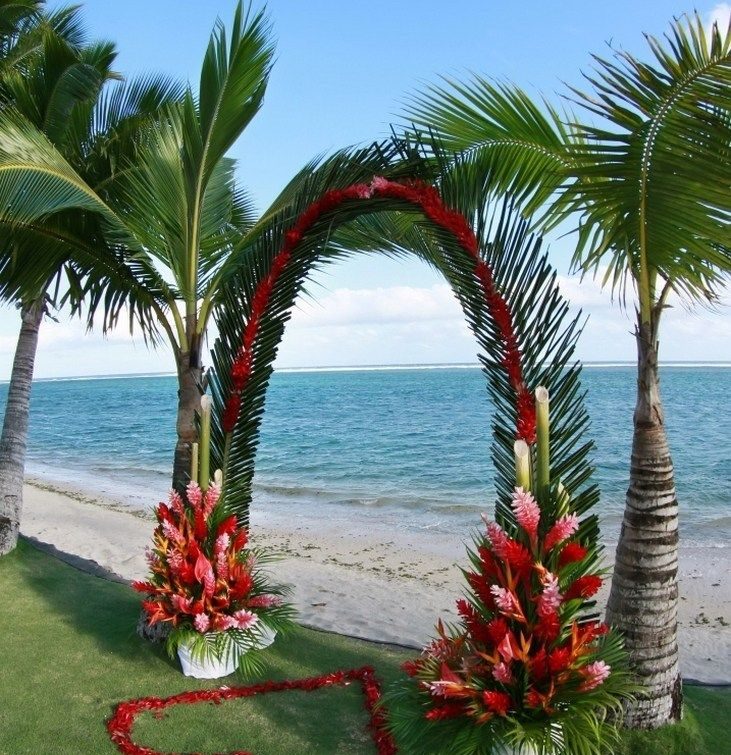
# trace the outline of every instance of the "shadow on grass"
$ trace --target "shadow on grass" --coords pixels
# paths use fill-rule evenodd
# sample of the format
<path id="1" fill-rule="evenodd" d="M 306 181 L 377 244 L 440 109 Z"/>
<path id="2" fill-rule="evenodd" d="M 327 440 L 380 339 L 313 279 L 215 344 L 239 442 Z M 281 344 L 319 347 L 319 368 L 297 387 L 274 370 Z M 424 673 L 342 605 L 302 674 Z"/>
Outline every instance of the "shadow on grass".
<path id="1" fill-rule="evenodd" d="M 140 598 L 123 579 L 92 561 L 60 551 L 53 546 L 27 539 L 18 543 L 18 550 L 22 558 L 18 572 L 23 584 L 47 605 L 50 613 L 82 635 L 88 636 L 104 651 L 123 659 L 138 659 L 140 655 L 152 653 L 172 664 L 162 647 L 143 642 L 135 633 L 140 610 Z M 54 557 L 57 568 L 49 569 L 45 553 Z"/>

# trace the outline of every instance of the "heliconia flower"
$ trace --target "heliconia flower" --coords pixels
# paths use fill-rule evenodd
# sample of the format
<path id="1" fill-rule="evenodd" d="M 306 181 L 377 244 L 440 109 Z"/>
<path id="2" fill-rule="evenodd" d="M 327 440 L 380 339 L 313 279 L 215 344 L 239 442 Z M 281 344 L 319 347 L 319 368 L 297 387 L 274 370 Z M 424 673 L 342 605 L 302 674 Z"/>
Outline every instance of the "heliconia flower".
<path id="1" fill-rule="evenodd" d="M 490 590 L 497 606 L 501 611 L 507 614 L 511 614 L 520 610 L 517 600 L 513 593 L 509 590 L 496 585 L 491 585 Z"/>
<path id="2" fill-rule="evenodd" d="M 199 633 L 203 633 L 207 632 L 210 626 L 210 619 L 208 615 L 204 613 L 199 613 L 195 616 L 193 624 L 195 628 Z"/>
<path id="3" fill-rule="evenodd" d="M 517 487 L 512 496 L 512 507 L 518 523 L 533 541 L 537 536 L 538 527 L 540 519 L 540 510 L 535 500 L 529 491 L 524 491 L 522 487 Z"/>
<path id="4" fill-rule="evenodd" d="M 588 549 L 583 546 L 579 543 L 575 541 L 570 541 L 562 549 L 559 555 L 558 565 L 561 568 L 570 563 L 578 562 L 584 559 L 588 553 Z"/>
<path id="5" fill-rule="evenodd" d="M 188 501 L 193 508 L 197 509 L 201 506 L 202 500 L 202 492 L 197 482 L 191 480 L 186 487 L 186 496 Z"/>
<path id="6" fill-rule="evenodd" d="M 556 613 L 558 608 L 561 604 L 562 598 L 560 591 L 559 592 L 558 578 L 550 572 L 545 572 L 541 580 L 544 588 L 538 600 L 537 612 L 540 617 L 545 617 Z"/>
<path id="7" fill-rule="evenodd" d="M 512 704 L 512 699 L 509 694 L 501 691 L 493 691 L 487 690 L 483 692 L 483 702 L 488 710 L 502 716 L 506 716 Z"/>
<path id="8" fill-rule="evenodd" d="M 235 612 L 233 616 L 236 622 L 235 626 L 240 629 L 245 630 L 251 628 L 259 621 L 259 617 L 254 613 L 245 609 L 242 609 Z"/>
<path id="9" fill-rule="evenodd" d="M 261 595 L 251 598 L 248 602 L 248 606 L 251 608 L 268 608 L 278 606 L 282 604 L 282 599 L 280 596 L 272 595 Z"/>
<path id="10" fill-rule="evenodd" d="M 588 691 L 600 686 L 609 675 L 611 671 L 611 667 L 603 661 L 594 661 L 579 671 L 585 677 L 585 681 L 579 687 L 579 691 Z"/>
<path id="11" fill-rule="evenodd" d="M 602 585 L 602 579 L 597 575 L 585 575 L 576 579 L 568 588 L 562 599 L 566 601 L 578 598 L 583 598 L 587 599 L 596 594 Z"/>
<path id="12" fill-rule="evenodd" d="M 513 682 L 514 678 L 510 669 L 510 666 L 504 662 L 500 662 L 493 667 L 493 678 L 497 681 L 504 684 L 509 684 Z"/>
<path id="13" fill-rule="evenodd" d="M 573 535 L 578 530 L 578 517 L 574 512 L 563 516 L 555 522 L 547 534 L 544 543 L 544 548 L 546 552 L 550 551 L 556 545 L 562 542 Z"/>
<path id="14" fill-rule="evenodd" d="M 496 522 L 489 522 L 487 525 L 487 535 L 494 551 L 500 558 L 505 558 L 505 549 L 507 545 L 508 539 L 506 534 Z"/>
<path id="15" fill-rule="evenodd" d="M 497 647 L 498 652 L 503 661 L 512 661 L 518 657 L 518 648 L 515 639 L 510 631 L 503 637 L 503 638 Z"/>

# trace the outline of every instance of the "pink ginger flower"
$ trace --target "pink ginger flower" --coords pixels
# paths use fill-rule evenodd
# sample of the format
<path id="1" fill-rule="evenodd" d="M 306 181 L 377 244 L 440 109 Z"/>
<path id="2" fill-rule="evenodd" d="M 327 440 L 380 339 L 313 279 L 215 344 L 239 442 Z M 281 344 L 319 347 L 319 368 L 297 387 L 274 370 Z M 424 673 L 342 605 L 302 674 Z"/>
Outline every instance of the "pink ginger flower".
<path id="1" fill-rule="evenodd" d="M 609 675 L 611 671 L 611 667 L 603 661 L 597 661 L 586 665 L 586 668 L 581 669 L 581 673 L 586 678 L 579 688 L 580 691 L 588 691 L 600 686 Z"/>
<path id="2" fill-rule="evenodd" d="M 545 572 L 542 578 L 542 582 L 544 589 L 539 597 L 537 611 L 540 617 L 547 617 L 555 614 L 562 601 L 562 596 L 559 590 L 558 578 L 550 572 Z"/>
<path id="3" fill-rule="evenodd" d="M 203 512 L 206 519 L 210 515 L 219 499 L 221 493 L 221 489 L 219 485 L 215 483 L 212 483 L 207 490 L 204 499 Z"/>
<path id="4" fill-rule="evenodd" d="M 498 524 L 494 522 L 487 523 L 487 530 L 488 538 L 496 555 L 502 559 L 506 558 L 508 543 L 508 538 L 506 534 Z"/>
<path id="5" fill-rule="evenodd" d="M 197 482 L 191 480 L 186 489 L 186 493 L 188 501 L 194 509 L 198 509 L 201 505 L 202 501 L 202 492 Z"/>
<path id="6" fill-rule="evenodd" d="M 176 550 L 172 550 L 169 554 L 167 558 L 169 566 L 171 570 L 175 571 L 179 570 L 182 566 L 184 561 L 183 556 L 180 551 Z"/>
<path id="7" fill-rule="evenodd" d="M 544 548 L 546 552 L 573 535 L 577 531 L 579 523 L 577 514 L 574 513 L 565 515 L 556 521 L 547 534 L 544 543 Z"/>
<path id="8" fill-rule="evenodd" d="M 254 597 L 248 601 L 249 608 L 268 608 L 278 606 L 282 604 L 282 598 L 274 595 L 260 595 Z"/>
<path id="9" fill-rule="evenodd" d="M 194 627 L 199 633 L 203 633 L 207 632 L 210 626 L 210 619 L 208 615 L 204 613 L 198 613 L 194 619 Z"/>
<path id="10" fill-rule="evenodd" d="M 373 191 L 377 191 L 382 190 L 387 188 L 390 182 L 385 178 L 381 176 L 375 176 L 371 183 L 371 187 Z"/>
<path id="11" fill-rule="evenodd" d="M 216 540 L 214 546 L 214 553 L 217 559 L 225 555 L 226 551 L 230 545 L 231 539 L 229 533 L 222 533 Z"/>
<path id="12" fill-rule="evenodd" d="M 180 494 L 174 489 L 169 492 L 168 499 L 171 508 L 177 513 L 182 515 L 184 512 L 184 505 Z"/>
<path id="13" fill-rule="evenodd" d="M 180 546 L 185 544 L 185 539 L 177 527 L 167 520 L 162 521 L 162 527 L 164 535 L 171 541 L 177 545 Z"/>
<path id="14" fill-rule="evenodd" d="M 509 614 L 516 612 L 519 608 L 516 598 L 510 590 L 496 585 L 491 585 L 490 590 L 500 611 Z"/>
<path id="15" fill-rule="evenodd" d="M 159 563 L 159 557 L 149 546 L 145 548 L 145 558 L 147 563 L 151 568 L 155 568 Z"/>
<path id="16" fill-rule="evenodd" d="M 510 684 L 515 680 L 508 664 L 504 662 L 500 662 L 493 667 L 493 678 L 497 681 L 504 684 Z"/>
<path id="17" fill-rule="evenodd" d="M 259 621 L 259 617 L 254 613 L 245 609 L 237 610 L 233 615 L 233 619 L 235 620 L 235 626 L 240 629 L 244 630 L 249 629 L 255 625 Z"/>
<path id="18" fill-rule="evenodd" d="M 518 523 L 530 537 L 532 541 L 536 539 L 540 517 L 540 510 L 537 503 L 532 495 L 529 491 L 524 491 L 522 487 L 518 487 L 514 492 L 512 498 L 512 507 Z"/>

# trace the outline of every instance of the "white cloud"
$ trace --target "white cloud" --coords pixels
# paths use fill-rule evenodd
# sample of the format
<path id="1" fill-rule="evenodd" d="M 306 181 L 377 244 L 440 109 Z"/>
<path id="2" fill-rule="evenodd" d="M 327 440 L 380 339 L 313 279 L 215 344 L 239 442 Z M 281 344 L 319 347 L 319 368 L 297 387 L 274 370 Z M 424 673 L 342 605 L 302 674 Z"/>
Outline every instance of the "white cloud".
<path id="1" fill-rule="evenodd" d="M 731 21 L 731 4 L 727 3 L 719 3 L 708 13 L 706 15 L 706 20 L 709 33 L 713 24 L 717 22 L 720 33 L 724 34 L 728 28 Z"/>
<path id="2" fill-rule="evenodd" d="M 292 328 L 307 328 L 380 323 L 402 323 L 462 319 L 461 310 L 449 286 L 445 284 L 436 284 L 428 288 L 420 288 L 403 286 L 362 289 L 340 288 L 317 300 L 301 299 L 293 313 Z"/>

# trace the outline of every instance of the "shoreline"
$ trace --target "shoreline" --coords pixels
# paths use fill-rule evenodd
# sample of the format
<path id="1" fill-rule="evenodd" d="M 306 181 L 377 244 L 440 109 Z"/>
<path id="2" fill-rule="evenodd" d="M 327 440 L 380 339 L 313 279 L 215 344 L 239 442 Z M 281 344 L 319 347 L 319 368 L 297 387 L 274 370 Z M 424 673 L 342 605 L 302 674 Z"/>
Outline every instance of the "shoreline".
<path id="1" fill-rule="evenodd" d="M 275 580 L 291 584 L 300 622 L 311 627 L 375 641 L 420 648 L 431 638 L 437 618 L 455 621 L 454 601 L 462 595 L 461 566 L 467 565 L 464 544 L 470 533 L 455 538 L 431 533 L 370 528 L 365 532 L 306 517 L 284 519 L 253 508 L 251 520 L 252 538 L 258 544 L 282 555 L 269 569 Z M 26 537 L 99 566 L 125 580 L 145 578 L 147 567 L 144 556 L 155 523 L 152 512 L 142 511 L 110 498 L 64 484 L 27 480 L 24 489 L 25 504 L 21 532 Z M 731 684 L 731 583 L 727 578 L 730 548 L 681 547 L 679 629 L 683 678 L 709 684 Z M 598 597 L 598 607 L 602 609 L 607 593 L 606 583 Z M 611 558 L 613 549 L 608 548 L 604 557 Z"/>

